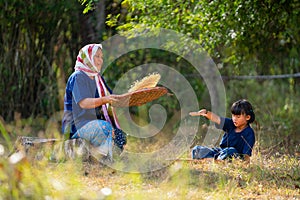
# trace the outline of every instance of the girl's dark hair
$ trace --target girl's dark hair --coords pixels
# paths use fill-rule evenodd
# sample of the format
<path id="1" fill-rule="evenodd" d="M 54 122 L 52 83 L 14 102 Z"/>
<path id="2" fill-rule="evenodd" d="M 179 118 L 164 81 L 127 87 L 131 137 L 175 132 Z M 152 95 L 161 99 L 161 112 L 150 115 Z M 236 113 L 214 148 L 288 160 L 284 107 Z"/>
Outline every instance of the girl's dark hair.
<path id="1" fill-rule="evenodd" d="M 242 99 L 233 103 L 232 107 L 231 108 L 231 113 L 235 115 L 239 115 L 243 114 L 250 115 L 250 119 L 248 121 L 249 124 L 255 121 L 255 115 L 251 103 L 244 99 Z"/>

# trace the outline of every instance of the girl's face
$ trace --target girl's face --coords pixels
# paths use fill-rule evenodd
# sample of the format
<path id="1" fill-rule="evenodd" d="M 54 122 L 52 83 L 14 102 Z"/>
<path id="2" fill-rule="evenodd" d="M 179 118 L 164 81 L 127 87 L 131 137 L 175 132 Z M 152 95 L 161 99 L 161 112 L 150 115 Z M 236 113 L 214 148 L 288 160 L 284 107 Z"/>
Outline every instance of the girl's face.
<path id="1" fill-rule="evenodd" d="M 242 114 L 238 115 L 232 114 L 232 118 L 233 122 L 236 127 L 241 129 L 245 127 L 245 125 L 246 127 L 248 123 L 246 122 L 251 119 L 250 115 Z"/>
<path id="2" fill-rule="evenodd" d="M 94 56 L 94 63 L 100 73 L 101 67 L 102 69 L 103 59 L 103 54 L 101 49 L 99 48 Z"/>

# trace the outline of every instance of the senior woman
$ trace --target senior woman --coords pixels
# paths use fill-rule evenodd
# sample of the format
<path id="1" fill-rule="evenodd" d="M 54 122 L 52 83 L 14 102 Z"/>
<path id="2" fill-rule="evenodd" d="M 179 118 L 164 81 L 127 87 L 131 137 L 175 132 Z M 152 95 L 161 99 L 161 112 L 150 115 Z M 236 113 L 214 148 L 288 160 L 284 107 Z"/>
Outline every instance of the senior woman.
<path id="1" fill-rule="evenodd" d="M 81 138 L 87 141 L 89 141 L 93 148 L 94 153 L 106 156 L 112 161 L 112 149 L 115 142 L 121 150 L 126 143 L 126 137 L 115 137 L 114 132 L 118 132 L 121 130 L 115 113 L 113 107 L 109 106 L 113 103 L 117 102 L 116 95 L 111 94 L 112 92 L 107 85 L 100 73 L 103 63 L 103 59 L 102 44 L 89 44 L 80 49 L 75 66 L 75 70 L 69 77 L 66 87 L 64 101 L 64 114 L 62 124 L 62 130 L 66 137 L 72 139 Z M 114 139 L 119 139 L 114 142 Z"/>

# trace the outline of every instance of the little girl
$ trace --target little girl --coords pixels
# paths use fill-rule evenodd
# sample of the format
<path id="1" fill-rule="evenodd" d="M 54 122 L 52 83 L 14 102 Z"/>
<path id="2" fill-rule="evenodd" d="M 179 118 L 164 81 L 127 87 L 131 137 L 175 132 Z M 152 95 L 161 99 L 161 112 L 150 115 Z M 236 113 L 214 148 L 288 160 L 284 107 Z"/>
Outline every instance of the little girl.
<path id="1" fill-rule="evenodd" d="M 252 106 L 247 100 L 243 99 L 237 101 L 233 104 L 231 108 L 232 118 L 228 118 L 220 117 L 217 115 L 204 109 L 197 112 L 191 112 L 190 115 L 193 116 L 203 116 L 214 122 L 217 128 L 222 129 L 225 131 L 220 143 L 220 147 L 215 147 L 211 148 L 204 146 L 195 146 L 192 150 L 192 159 L 214 158 L 218 160 L 223 160 L 227 158 L 232 158 L 232 157 L 245 159 L 245 161 L 249 161 L 255 141 L 255 135 L 253 130 L 250 125 L 255 119 L 255 115 Z"/>

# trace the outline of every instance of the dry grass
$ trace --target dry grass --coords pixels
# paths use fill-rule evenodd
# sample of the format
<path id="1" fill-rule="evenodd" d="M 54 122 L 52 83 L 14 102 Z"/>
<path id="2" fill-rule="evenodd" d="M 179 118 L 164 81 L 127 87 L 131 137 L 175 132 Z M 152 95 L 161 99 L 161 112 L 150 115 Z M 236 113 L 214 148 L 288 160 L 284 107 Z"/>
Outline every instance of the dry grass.
<path id="1" fill-rule="evenodd" d="M 212 160 L 190 161 L 175 161 L 165 168 L 155 171 L 147 173 L 126 173 L 95 162 L 84 162 L 80 159 L 70 160 L 59 159 L 54 162 L 50 159 L 51 155 L 51 148 L 47 147 L 42 149 L 44 153 L 42 159 L 36 161 L 29 156 L 20 158 L 13 162 L 5 157 L 4 155 L 0 156 L 0 200 L 5 199 L 76 199 L 86 200 L 111 199 L 186 199 L 190 200 L 197 199 L 289 199 L 300 199 L 300 158 L 298 154 L 291 156 L 282 154 L 262 155 L 257 147 L 249 165 L 236 159 L 231 162 L 219 162 L 217 163 Z"/>
<path id="2" fill-rule="evenodd" d="M 251 164 L 247 165 L 237 160 L 232 162 L 216 163 L 210 160 L 197 162 L 176 161 L 167 168 L 148 174 L 129 174 L 114 170 L 106 167 L 102 168 L 94 165 L 85 164 L 84 169 L 90 171 L 86 176 L 82 177 L 83 182 L 93 187 L 93 191 L 98 191 L 105 187 L 112 188 L 112 193 L 109 198 L 114 199 L 300 199 L 300 178 L 299 159 L 284 156 L 279 158 L 262 159 L 264 157 L 253 157 Z"/>
<path id="3" fill-rule="evenodd" d="M 219 162 L 217 163 L 212 160 L 192 161 L 176 161 L 166 168 L 146 174 L 121 172 L 95 162 L 83 162 L 80 160 L 71 160 L 59 163 L 55 163 L 44 160 L 33 162 L 28 162 L 25 158 L 17 164 L 6 163 L 2 158 L 2 169 L 0 175 L 1 188 L 0 199 L 300 199 L 300 171 L 299 166 L 300 162 L 299 158 L 285 156 L 265 158 L 260 155 L 252 156 L 251 163 L 248 165 L 236 159 L 231 162 Z M 22 176 L 16 177 L 12 169 L 17 170 Z"/>

